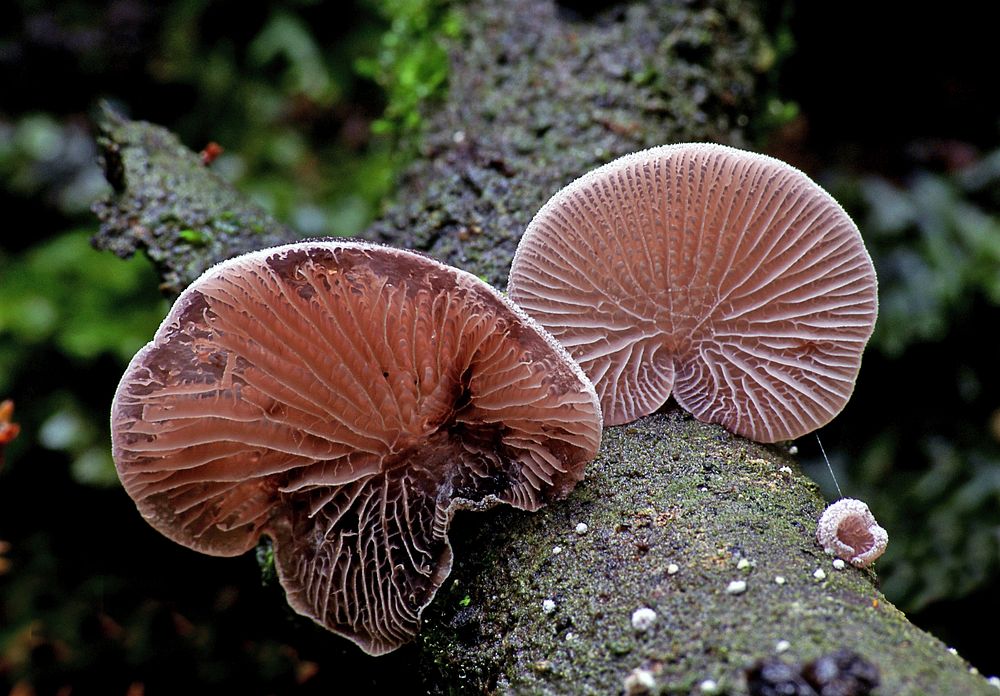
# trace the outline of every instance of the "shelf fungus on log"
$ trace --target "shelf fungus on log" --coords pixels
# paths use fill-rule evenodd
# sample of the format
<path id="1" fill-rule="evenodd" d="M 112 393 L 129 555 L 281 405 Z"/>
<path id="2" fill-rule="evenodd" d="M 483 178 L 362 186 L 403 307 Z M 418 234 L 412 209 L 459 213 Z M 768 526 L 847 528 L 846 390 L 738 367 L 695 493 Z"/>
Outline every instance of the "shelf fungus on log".
<path id="1" fill-rule="evenodd" d="M 510 296 L 567 348 L 595 384 L 608 426 L 626 423 L 657 410 L 671 396 L 699 420 L 718 423 L 738 434 L 763 442 L 793 439 L 830 421 L 849 400 L 877 311 L 875 270 L 856 226 L 833 198 L 803 173 L 776 159 L 717 144 L 682 144 L 657 147 L 620 158 L 583 176 L 554 195 L 530 222 L 515 255 L 509 281 Z"/>
<path id="2" fill-rule="evenodd" d="M 566 495 L 583 476 L 583 467 L 597 453 L 601 432 L 601 410 L 592 386 L 562 348 L 521 311 L 478 278 L 417 254 L 358 242 L 302 242 L 244 255 L 214 266 L 182 293 L 150 343 L 133 358 L 118 388 L 112 408 L 113 454 L 121 480 L 147 522 L 175 541 L 206 554 L 233 556 L 254 547 L 262 533 L 272 537 L 278 574 L 292 608 L 375 655 L 388 652 L 416 636 L 422 612 L 450 572 L 453 554 L 446 534 L 456 509 L 483 509 L 502 502 L 530 511 Z"/>

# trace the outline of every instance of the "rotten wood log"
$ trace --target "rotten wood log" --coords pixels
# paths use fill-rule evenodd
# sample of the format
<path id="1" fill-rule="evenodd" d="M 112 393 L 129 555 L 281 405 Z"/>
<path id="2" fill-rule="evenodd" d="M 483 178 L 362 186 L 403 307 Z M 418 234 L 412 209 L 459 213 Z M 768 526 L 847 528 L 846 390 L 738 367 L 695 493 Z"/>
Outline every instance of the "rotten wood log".
<path id="1" fill-rule="evenodd" d="M 508 509 L 458 517 L 452 527 L 456 561 L 451 577 L 425 614 L 425 630 L 405 655 L 433 693 L 620 693 L 633 670 L 644 668 L 655 681 L 652 693 L 702 693 L 705 680 L 713 681 L 719 693 L 747 693 L 746 668 L 776 654 L 792 665 L 848 647 L 879 668 L 881 694 L 993 694 L 995 689 L 937 640 L 914 626 L 880 594 L 874 571 L 836 570 L 814 541 L 815 523 L 825 503 L 784 448 L 753 443 L 670 410 L 606 432 L 601 453 L 569 500 L 532 515 Z M 366 236 L 389 244 L 421 250 L 503 287 L 516 242 L 533 214 L 551 194 L 582 173 L 627 152 L 666 142 L 709 141 L 745 146 L 743 129 L 754 112 L 754 85 L 765 38 L 752 5 L 723 0 L 688 3 L 639 2 L 606 8 L 594 16 L 574 15 L 548 0 L 480 1 L 463 6 L 463 36 L 452 45 L 450 85 L 446 102 L 429 108 L 420 159 L 407 171 L 394 202 Z M 176 293 L 206 268 L 231 255 L 292 240 L 296 235 L 233 190 L 166 130 L 104 113 L 100 141 L 113 194 L 94 208 L 103 223 L 94 245 L 126 256 L 141 249 L 156 262 L 167 292 Z M 645 631 L 634 628 L 630 617 L 640 606 L 654 609 L 657 621 Z M 726 592 L 734 580 L 746 581 L 744 592 Z"/>

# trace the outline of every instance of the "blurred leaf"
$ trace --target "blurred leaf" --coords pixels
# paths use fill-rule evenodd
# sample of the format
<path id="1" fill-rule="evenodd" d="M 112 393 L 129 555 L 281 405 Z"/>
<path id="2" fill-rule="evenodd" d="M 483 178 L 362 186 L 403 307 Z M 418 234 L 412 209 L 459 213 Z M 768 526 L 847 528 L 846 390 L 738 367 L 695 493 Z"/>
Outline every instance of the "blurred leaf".
<path id="1" fill-rule="evenodd" d="M 74 479 L 81 484 L 102 487 L 114 487 L 119 485 L 119 478 L 109 450 L 104 443 L 100 445 L 88 448 L 75 457 L 71 464 L 71 473 Z"/>
<path id="2" fill-rule="evenodd" d="M 40 401 L 48 415 L 38 428 L 35 437 L 38 444 L 47 449 L 64 453 L 69 461 L 70 474 L 76 482 L 85 485 L 102 487 L 117 486 L 119 481 L 110 451 L 108 425 L 104 416 L 95 422 L 94 414 L 85 407 L 74 393 L 66 391 L 42 397 Z"/>
<path id="3" fill-rule="evenodd" d="M 286 11 L 277 11 L 249 47 L 250 58 L 260 67 L 282 57 L 286 66 L 282 77 L 286 92 L 305 94 L 319 104 L 328 105 L 340 97 L 336 83 L 331 79 L 322 55 L 310 31 L 300 19 Z"/>
<path id="4" fill-rule="evenodd" d="M 890 535 L 889 548 L 878 569 L 887 595 L 908 612 L 979 590 L 998 580 L 1000 567 L 1000 438 L 990 431 L 990 420 L 999 403 L 995 387 L 1000 381 L 1000 362 L 990 331 L 1000 316 L 1000 199 L 987 196 L 1000 189 L 1000 149 L 956 174 L 918 170 L 903 184 L 873 177 L 842 181 L 837 193 L 840 199 L 857 204 L 862 228 L 879 276 L 879 319 L 855 397 L 861 418 L 849 423 L 841 416 L 837 424 L 852 431 L 850 447 L 858 449 L 844 487 L 847 494 L 864 498 Z M 915 400 L 903 385 L 909 379 L 919 391 Z"/>
<path id="5" fill-rule="evenodd" d="M 52 414 L 42 425 L 38 433 L 38 440 L 45 448 L 56 450 L 70 450 L 79 446 L 89 440 L 91 436 L 89 425 L 74 408 L 64 408 Z"/>
<path id="6" fill-rule="evenodd" d="M 779 128 L 790 123 L 798 116 L 800 112 L 798 104 L 792 101 L 786 101 L 776 97 L 768 99 L 764 113 L 764 117 L 766 121 L 765 128 L 769 130 Z"/>
<path id="7" fill-rule="evenodd" d="M 61 150 L 62 139 L 62 131 L 58 123 L 50 116 L 46 114 L 35 114 L 20 121 L 14 135 L 14 147 L 22 151 L 26 157 L 36 160 L 52 160 L 56 158 Z"/>
<path id="8" fill-rule="evenodd" d="M 914 342 L 940 340 L 945 336 L 954 318 L 978 296 L 1000 306 L 1000 217 L 997 212 L 984 210 L 970 201 L 961 185 L 962 175 L 944 175 L 922 172 L 915 176 L 908 187 L 902 188 L 876 177 L 861 181 L 861 192 L 868 209 L 863 227 L 870 242 L 879 276 L 880 294 L 880 316 L 872 343 L 890 355 L 898 355 Z M 974 178 L 981 186 L 986 175 L 981 172 Z M 999 169 L 996 180 L 1000 184 Z"/>
<path id="9" fill-rule="evenodd" d="M 371 78 L 386 91 L 387 104 L 383 117 L 373 124 L 374 132 L 407 135 L 418 131 L 421 124 L 420 108 L 425 101 L 442 95 L 447 84 L 448 68 L 447 39 L 457 37 L 462 29 L 459 14 L 448 0 L 368 0 L 369 4 L 390 21 L 390 27 L 382 36 L 378 52 L 373 56 L 366 56 L 355 61 L 355 68 L 361 74 Z"/>
<path id="10" fill-rule="evenodd" d="M 106 352 L 114 355 L 124 364 L 151 336 L 166 310 L 166 302 L 158 297 L 155 275 L 149 262 L 140 256 L 124 262 L 109 254 L 98 253 L 89 246 L 90 231 L 78 231 L 64 234 L 34 247 L 18 257 L 0 257 L 0 278 L 4 279 L 0 307 L 0 354 L 9 362 L 0 366 L 0 392 L 7 390 L 17 371 L 20 362 L 32 359 L 36 345 L 51 341 L 73 359 L 90 360 Z"/>
<path id="11" fill-rule="evenodd" d="M 6 180 L 6 188 L 23 196 L 41 196 L 64 214 L 73 215 L 87 212 L 90 204 L 109 188 L 96 162 L 96 148 L 88 130 L 78 121 L 59 122 L 49 114 L 28 113 L 12 123 L 5 123 L 0 115 L 0 177 Z"/>
<path id="12" fill-rule="evenodd" d="M 916 212 L 909 195 L 881 178 L 870 178 L 862 181 L 862 192 L 869 209 L 869 222 L 872 227 L 865 229 L 875 233 L 885 235 L 895 235 L 903 232 L 915 222 Z"/>
<path id="13" fill-rule="evenodd" d="M 879 569 L 886 593 L 909 611 L 917 611 L 935 601 L 959 597 L 980 587 L 1000 571 L 1000 458 L 983 451 L 959 447 L 938 435 L 920 442 L 920 451 L 930 464 L 929 470 L 916 476 L 899 471 L 889 471 L 865 488 L 863 495 L 890 534 L 889 552 Z"/>

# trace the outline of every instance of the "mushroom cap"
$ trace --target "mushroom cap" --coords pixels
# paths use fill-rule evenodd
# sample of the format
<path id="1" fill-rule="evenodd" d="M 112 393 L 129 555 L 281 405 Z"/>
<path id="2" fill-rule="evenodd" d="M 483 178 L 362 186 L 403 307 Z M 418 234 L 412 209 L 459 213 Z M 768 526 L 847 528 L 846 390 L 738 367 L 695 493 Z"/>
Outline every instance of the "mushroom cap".
<path id="1" fill-rule="evenodd" d="M 857 499 L 843 498 L 828 506 L 821 516 L 817 526 L 817 540 L 827 553 L 847 561 L 858 567 L 867 567 L 883 554 L 886 549 L 888 541 L 887 531 L 879 525 L 865 503 Z"/>
<path id="2" fill-rule="evenodd" d="M 602 403 L 606 426 L 623 424 L 655 411 L 671 396 L 695 417 L 764 443 L 795 438 L 831 421 L 849 399 L 877 313 L 876 274 L 857 227 L 832 197 L 797 169 L 770 157 L 713 144 L 682 144 L 657 147 L 620 158 L 589 173 L 561 190 L 541 208 L 524 233 L 513 260 L 508 290 L 512 298 L 561 342 L 593 381 Z"/>
<path id="3" fill-rule="evenodd" d="M 601 412 L 592 386 L 562 348 L 526 315 L 478 278 L 417 254 L 359 242 L 303 242 L 248 254 L 213 267 L 181 294 L 150 343 L 133 358 L 120 383 L 112 407 L 113 454 L 121 480 L 143 516 L 157 530 L 185 546 L 214 555 L 236 555 L 253 547 L 263 533 L 273 538 L 277 572 L 293 608 L 375 655 L 391 651 L 417 634 L 421 612 L 450 572 L 452 553 L 446 532 L 456 509 L 483 509 L 501 501 L 529 511 L 569 493 L 600 446 Z"/>

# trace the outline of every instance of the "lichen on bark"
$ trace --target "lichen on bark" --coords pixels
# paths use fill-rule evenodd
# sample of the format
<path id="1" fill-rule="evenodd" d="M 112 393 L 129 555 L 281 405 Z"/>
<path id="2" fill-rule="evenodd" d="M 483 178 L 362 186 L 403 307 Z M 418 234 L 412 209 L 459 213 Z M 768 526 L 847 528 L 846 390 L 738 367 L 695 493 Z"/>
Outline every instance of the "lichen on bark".
<path id="1" fill-rule="evenodd" d="M 628 152 L 668 142 L 709 141 L 743 145 L 742 127 L 753 107 L 754 62 L 763 37 L 753 10 L 737 2 L 678 3 L 640 2 L 617 5 L 586 21 L 546 0 L 515 0 L 501 3 L 474 2 L 464 11 L 464 36 L 452 52 L 449 99 L 429 117 L 421 158 L 406 174 L 395 204 L 371 231 L 375 239 L 428 252 L 439 259 L 470 270 L 501 289 L 505 287 L 509 264 L 521 233 L 543 202 L 562 186 L 592 168 Z"/>
<path id="2" fill-rule="evenodd" d="M 102 226 L 92 242 L 96 248 L 110 251 L 124 258 L 141 249 L 156 265 L 164 292 L 175 296 L 211 265 L 238 254 L 294 240 L 296 235 L 203 164 L 199 156 L 181 144 L 177 137 L 164 128 L 143 122 L 127 120 L 105 104 L 98 120 L 98 139 L 105 175 L 112 187 L 111 195 L 92 206 Z"/>
<path id="3" fill-rule="evenodd" d="M 745 693 L 744 670 L 759 659 L 780 655 L 789 662 L 805 662 L 844 647 L 859 653 L 881 670 L 881 694 L 990 693 L 991 687 L 939 641 L 909 623 L 878 591 L 875 573 L 848 567 L 838 571 L 815 541 L 815 522 L 824 507 L 815 484 L 801 474 L 785 448 L 755 444 L 675 409 L 606 431 L 601 452 L 569 500 L 532 515 L 497 509 L 485 525 L 454 525 L 465 533 L 454 541 L 456 562 L 451 577 L 428 612 L 419 642 L 428 664 L 436 665 L 432 691 L 449 692 L 604 694 L 620 692 L 627 675 L 635 668 L 649 669 L 657 681 L 656 694 L 697 694 L 697 685 L 710 678 L 727 694 Z M 642 606 L 657 612 L 656 624 L 644 631 L 633 628 L 631 614 Z M 734 580 L 746 581 L 746 591 L 732 594 L 726 589 Z M 778 641 L 788 641 L 788 649 L 779 654 Z M 555 603 L 551 612 L 542 607 L 545 599 Z M 588 525 L 585 534 L 575 531 L 580 522 Z"/>

